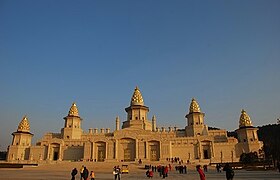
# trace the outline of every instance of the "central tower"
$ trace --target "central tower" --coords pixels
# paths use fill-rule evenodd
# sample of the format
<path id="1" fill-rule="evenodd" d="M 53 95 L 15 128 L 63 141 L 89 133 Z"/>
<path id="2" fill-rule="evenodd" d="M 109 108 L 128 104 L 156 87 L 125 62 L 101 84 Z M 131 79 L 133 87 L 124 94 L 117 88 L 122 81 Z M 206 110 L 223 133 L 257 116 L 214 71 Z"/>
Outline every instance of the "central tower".
<path id="1" fill-rule="evenodd" d="M 82 120 L 79 115 L 78 110 L 76 103 L 73 103 L 69 111 L 68 116 L 64 117 L 65 123 L 64 128 L 62 128 L 61 132 L 64 139 L 81 139 L 82 132 L 81 123 Z"/>
<path id="2" fill-rule="evenodd" d="M 148 107 L 144 105 L 144 101 L 141 93 L 137 85 L 132 96 L 130 106 L 124 109 L 127 113 L 127 120 L 124 122 L 123 123 L 122 128 L 131 128 L 147 130 L 152 130 L 152 125 L 147 116 L 149 111 L 149 109 Z"/>
<path id="3" fill-rule="evenodd" d="M 190 105 L 189 109 L 189 113 L 184 117 L 186 117 L 188 121 L 187 121 L 188 123 L 185 129 L 186 136 L 195 136 L 208 135 L 208 129 L 206 125 L 204 123 L 204 116 L 205 114 L 201 112 L 198 102 L 193 98 Z"/>

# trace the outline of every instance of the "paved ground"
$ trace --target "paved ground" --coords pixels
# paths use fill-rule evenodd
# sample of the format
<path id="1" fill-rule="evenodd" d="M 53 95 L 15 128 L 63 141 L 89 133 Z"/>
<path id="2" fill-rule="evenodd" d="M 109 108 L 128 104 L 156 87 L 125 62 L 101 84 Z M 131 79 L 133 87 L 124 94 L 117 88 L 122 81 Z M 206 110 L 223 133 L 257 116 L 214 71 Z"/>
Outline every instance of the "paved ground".
<path id="1" fill-rule="evenodd" d="M 51 164 L 43 164 L 37 167 L 25 167 L 22 169 L 0 169 L 0 180 L 4 179 L 23 180 L 71 180 L 70 172 L 74 167 L 79 168 L 83 165 L 87 166 L 88 170 L 94 170 L 96 175 L 96 180 L 110 180 L 114 179 L 113 177 L 112 170 L 113 166 L 121 164 L 111 163 L 93 163 L 85 162 L 87 163 L 80 162 L 76 162 L 69 163 L 65 163 Z M 280 180 L 280 173 L 276 171 L 253 171 L 239 170 L 235 170 L 235 176 L 234 180 Z M 121 179 L 126 180 L 139 179 L 148 179 L 145 175 L 145 169 L 142 169 L 144 165 L 130 164 L 130 173 L 122 175 Z M 199 180 L 199 177 L 193 166 L 188 166 L 188 174 L 180 174 L 174 170 L 170 172 L 168 177 L 165 179 L 176 180 L 180 179 L 193 180 Z M 217 180 L 225 180 L 225 172 L 217 173 L 214 168 L 210 168 L 210 170 L 206 174 L 206 179 Z M 156 172 L 153 179 L 162 179 Z M 76 179 L 79 180 L 78 176 Z"/>

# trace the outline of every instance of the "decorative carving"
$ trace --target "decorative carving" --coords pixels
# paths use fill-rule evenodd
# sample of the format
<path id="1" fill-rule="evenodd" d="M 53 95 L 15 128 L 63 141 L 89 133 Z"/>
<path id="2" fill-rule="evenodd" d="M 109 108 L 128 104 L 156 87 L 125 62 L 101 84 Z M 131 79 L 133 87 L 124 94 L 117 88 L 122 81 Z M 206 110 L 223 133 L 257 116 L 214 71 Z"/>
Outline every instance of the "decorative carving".
<path id="1" fill-rule="evenodd" d="M 241 113 L 239 123 L 239 127 L 242 127 L 253 126 L 252 121 L 251 123 L 250 117 L 243 108 L 241 111 Z"/>
<path id="2" fill-rule="evenodd" d="M 142 96 L 140 91 L 137 86 L 136 87 L 132 96 L 131 101 L 131 105 L 144 105 L 143 97 Z"/>
<path id="3" fill-rule="evenodd" d="M 197 112 L 201 112 L 200 109 L 199 105 L 195 99 L 193 97 L 191 104 L 190 103 L 189 113 Z"/>
<path id="4" fill-rule="evenodd" d="M 19 124 L 17 131 L 26 132 L 30 132 L 30 127 L 28 119 L 26 115 L 25 115 Z"/>
<path id="5" fill-rule="evenodd" d="M 79 116 L 78 110 L 77 106 L 75 102 L 74 101 L 69 111 L 68 116 Z"/>

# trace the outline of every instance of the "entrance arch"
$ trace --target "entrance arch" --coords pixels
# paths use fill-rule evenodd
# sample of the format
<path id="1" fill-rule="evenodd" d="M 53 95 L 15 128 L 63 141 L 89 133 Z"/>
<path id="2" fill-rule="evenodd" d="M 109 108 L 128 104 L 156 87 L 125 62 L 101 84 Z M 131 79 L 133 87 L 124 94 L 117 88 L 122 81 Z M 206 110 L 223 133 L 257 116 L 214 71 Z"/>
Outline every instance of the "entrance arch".
<path id="1" fill-rule="evenodd" d="M 211 148 L 210 143 L 212 142 L 208 141 L 203 141 L 201 142 L 202 152 L 202 158 L 205 159 L 211 159 L 211 153 L 210 148 L 211 150 L 210 146 Z"/>
<path id="2" fill-rule="evenodd" d="M 50 148 L 51 152 L 50 155 L 50 159 L 56 161 L 60 159 L 59 148 L 60 150 L 60 144 L 56 143 L 52 143 L 51 146 L 51 150 Z"/>
<path id="3" fill-rule="evenodd" d="M 122 160 L 127 162 L 128 161 L 135 161 L 136 155 L 136 141 L 134 139 L 128 138 L 124 138 L 120 140 L 120 156 Z"/>
<path id="4" fill-rule="evenodd" d="M 96 155 L 97 158 L 96 159 L 97 161 L 102 162 L 106 159 L 106 142 L 98 141 L 100 142 L 97 142 L 95 143 Z"/>
<path id="5" fill-rule="evenodd" d="M 148 144 L 149 146 L 148 147 L 149 157 L 150 161 L 159 161 L 160 155 L 160 145 L 159 141 L 149 141 Z"/>

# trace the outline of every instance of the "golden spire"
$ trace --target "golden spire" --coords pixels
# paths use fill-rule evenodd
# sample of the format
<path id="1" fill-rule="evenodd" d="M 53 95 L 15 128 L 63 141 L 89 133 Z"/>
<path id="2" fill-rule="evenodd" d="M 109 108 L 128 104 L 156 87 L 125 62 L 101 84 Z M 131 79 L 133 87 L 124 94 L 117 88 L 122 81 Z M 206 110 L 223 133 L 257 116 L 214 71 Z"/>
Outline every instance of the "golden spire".
<path id="1" fill-rule="evenodd" d="M 201 112 L 200 109 L 199 105 L 195 99 L 193 98 L 192 97 L 192 101 L 189 108 L 189 113 L 197 112 Z"/>
<path id="2" fill-rule="evenodd" d="M 17 131 L 20 132 L 30 132 L 30 127 L 28 119 L 26 115 L 25 115 L 19 124 L 18 127 Z"/>
<path id="3" fill-rule="evenodd" d="M 137 86 L 136 87 L 132 96 L 131 101 L 131 105 L 144 105 L 143 97 L 142 96 L 140 91 Z"/>
<path id="4" fill-rule="evenodd" d="M 68 116 L 79 116 L 78 110 L 77 106 L 75 102 L 73 102 L 68 114 Z"/>
<path id="5" fill-rule="evenodd" d="M 241 111 L 241 113 L 239 123 L 239 127 L 242 127 L 253 126 L 252 121 L 251 123 L 250 117 L 243 108 Z"/>

